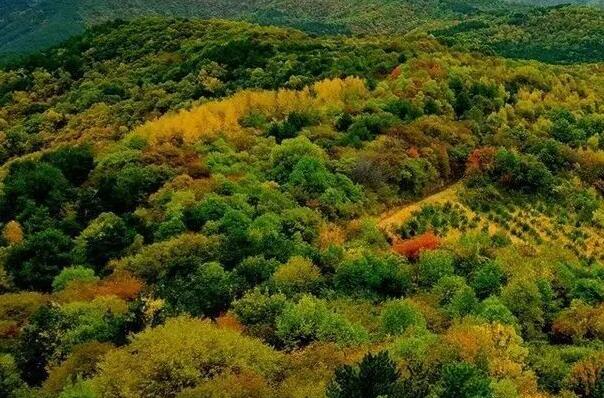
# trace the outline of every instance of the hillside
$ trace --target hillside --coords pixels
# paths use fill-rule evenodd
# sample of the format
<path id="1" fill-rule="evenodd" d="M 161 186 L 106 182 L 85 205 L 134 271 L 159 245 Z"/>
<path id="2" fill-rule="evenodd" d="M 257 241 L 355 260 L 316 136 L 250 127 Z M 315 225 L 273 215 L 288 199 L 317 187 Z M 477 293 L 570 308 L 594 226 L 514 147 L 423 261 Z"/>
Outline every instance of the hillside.
<path id="1" fill-rule="evenodd" d="M 545 62 L 564 63 L 604 61 L 604 13 L 588 7 L 579 7 L 562 6 L 552 8 L 531 10 L 525 13 L 514 13 L 494 18 L 487 16 L 468 19 L 454 26 L 432 32 L 445 43 L 462 49 L 502 55 L 507 57 L 529 59 L 537 59 Z"/>
<path id="2" fill-rule="evenodd" d="M 485 32 L 484 25 L 475 33 L 473 28 L 469 33 L 471 42 L 483 43 L 492 30 L 509 29 L 509 16 L 498 19 L 501 14 L 517 12 L 523 14 L 538 5 L 550 5 L 555 2 L 531 2 L 496 0 L 372 0 L 368 1 L 354 0 L 305 0 L 301 1 L 273 0 L 236 1 L 228 0 L 171 0 L 167 1 L 151 0 L 102 0 L 98 1 L 84 0 L 38 0 L 34 1 L 16 0 L 6 0 L 0 3 L 0 54 L 21 54 L 53 45 L 83 31 L 87 27 L 118 19 L 130 19 L 142 16 L 163 16 L 210 18 L 215 17 L 246 20 L 269 25 L 289 26 L 315 34 L 380 34 L 407 33 L 415 29 L 426 30 L 451 26 L 460 20 L 477 17 L 488 18 L 489 31 Z M 578 60 L 595 61 L 603 60 L 600 53 L 589 54 L 585 47 L 601 43 L 603 36 L 601 29 L 602 10 L 590 7 L 589 11 L 579 8 L 581 15 L 564 16 L 567 24 L 579 22 L 581 32 L 566 32 L 557 14 L 551 14 L 552 21 L 546 11 L 539 21 L 533 16 L 532 23 L 524 33 L 517 33 L 515 37 L 522 36 L 522 40 L 511 43 L 489 43 L 488 49 L 502 55 L 516 57 L 534 57 L 542 61 L 555 62 L 566 61 L 572 56 Z M 529 44 L 529 40 L 539 36 L 538 26 L 544 23 L 552 28 L 550 35 L 538 40 L 535 44 Z M 558 37 L 564 45 L 561 49 L 555 48 Z M 474 27 L 474 23 L 468 23 L 463 28 Z M 566 50 L 572 51 L 570 56 L 563 55 Z M 465 36 L 459 40 L 466 42 Z M 514 51 L 514 46 L 521 48 Z"/>
<path id="3" fill-rule="evenodd" d="M 509 59 L 449 48 L 430 35 L 344 37 L 314 37 L 297 30 L 220 20 L 192 20 L 153 17 L 100 25 L 55 47 L 13 62 L 0 72 L 0 398 L 463 398 L 601 398 L 604 387 L 604 72 L 600 64 L 554 65 Z"/>

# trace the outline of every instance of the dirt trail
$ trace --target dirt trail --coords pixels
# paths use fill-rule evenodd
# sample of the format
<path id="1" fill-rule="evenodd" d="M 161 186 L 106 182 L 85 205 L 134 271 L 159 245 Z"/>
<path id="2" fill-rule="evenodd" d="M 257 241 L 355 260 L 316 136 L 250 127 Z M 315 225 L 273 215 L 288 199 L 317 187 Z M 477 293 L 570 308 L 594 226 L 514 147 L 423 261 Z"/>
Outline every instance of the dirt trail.
<path id="1" fill-rule="evenodd" d="M 454 201 L 457 195 L 460 183 L 455 183 L 419 201 L 407 204 L 383 213 L 378 222 L 378 226 L 389 235 L 393 236 L 393 229 L 401 224 L 410 217 L 413 212 L 418 210 L 427 203 L 443 203 L 447 201 Z"/>

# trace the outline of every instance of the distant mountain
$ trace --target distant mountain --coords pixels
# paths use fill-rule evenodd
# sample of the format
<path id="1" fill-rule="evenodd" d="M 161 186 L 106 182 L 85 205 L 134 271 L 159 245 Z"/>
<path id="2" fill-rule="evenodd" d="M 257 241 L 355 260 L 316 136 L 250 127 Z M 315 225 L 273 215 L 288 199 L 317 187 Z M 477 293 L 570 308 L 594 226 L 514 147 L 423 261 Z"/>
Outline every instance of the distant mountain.
<path id="1" fill-rule="evenodd" d="M 602 26 L 604 12 L 595 7 L 575 6 L 557 6 L 545 9 L 536 6 L 549 6 L 570 1 L 560 0 L 255 0 L 245 1 L 223 0 L 0 0 L 0 55 L 27 53 L 57 44 L 76 34 L 83 32 L 86 27 L 117 19 L 131 19 L 139 17 L 164 15 L 188 18 L 221 18 L 245 20 L 262 24 L 293 27 L 313 34 L 384 34 L 407 33 L 417 29 L 434 32 L 444 42 L 473 50 L 492 52 L 513 57 L 532 58 L 550 62 L 597 61 L 604 59 L 600 51 L 604 37 Z M 604 0 L 570 0 L 577 4 L 603 5 Z M 514 32 L 513 36 L 500 35 L 506 31 Z M 544 25 L 548 31 L 541 32 Z"/>
<path id="2" fill-rule="evenodd" d="M 534 6 L 545 7 L 568 4 L 577 5 L 582 5 L 600 7 L 604 7 L 604 0 L 508 0 L 509 2 Z"/>
<path id="3" fill-rule="evenodd" d="M 454 19 L 484 11 L 502 10 L 507 8 L 504 2 L 497 0 L 421 0 L 417 1 L 405 0 L 258 0 L 243 1 L 222 0 L 1 0 L 0 8 L 0 53 L 14 52 L 23 53 L 58 43 L 76 33 L 82 32 L 87 26 L 118 18 L 129 19 L 142 16 L 159 15 L 186 17 L 244 19 L 267 24 L 291 26 L 313 33 L 383 32 L 404 31 L 435 21 Z"/>
<path id="4" fill-rule="evenodd" d="M 468 19 L 451 27 L 432 32 L 444 43 L 466 50 L 475 50 L 488 53 L 492 53 L 514 58 L 533 59 L 556 63 L 591 62 L 604 60 L 604 12 L 591 7 L 579 6 L 559 6 L 548 8 L 540 8 L 521 13 L 511 13 L 501 16 L 480 16 Z"/>

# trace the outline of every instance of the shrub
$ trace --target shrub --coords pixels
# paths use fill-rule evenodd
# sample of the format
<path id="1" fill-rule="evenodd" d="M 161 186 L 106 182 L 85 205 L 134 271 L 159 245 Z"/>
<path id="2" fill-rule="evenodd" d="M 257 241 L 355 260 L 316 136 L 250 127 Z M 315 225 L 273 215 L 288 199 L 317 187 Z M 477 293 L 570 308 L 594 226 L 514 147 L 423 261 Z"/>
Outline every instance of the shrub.
<path id="1" fill-rule="evenodd" d="M 453 318 L 460 318 L 473 312 L 478 302 L 475 294 L 472 288 L 467 285 L 463 277 L 455 276 L 445 276 L 440 279 L 434 287 L 433 290 L 439 298 L 440 304 L 448 315 Z"/>
<path id="2" fill-rule="evenodd" d="M 437 249 L 440 245 L 440 240 L 433 232 L 428 232 L 403 241 L 398 242 L 393 246 L 393 250 L 397 253 L 410 259 L 417 259 L 423 251 L 428 251 Z"/>
<path id="3" fill-rule="evenodd" d="M 187 274 L 193 270 L 197 264 L 214 260 L 218 255 L 217 247 L 219 242 L 214 238 L 210 238 L 197 234 L 184 234 L 169 240 L 146 246 L 137 254 L 113 261 L 110 265 L 112 268 L 126 270 L 143 279 L 152 282 L 167 279 L 169 275 Z"/>
<path id="4" fill-rule="evenodd" d="M 2 230 L 2 237 L 9 246 L 21 243 L 23 241 L 24 235 L 23 230 L 20 224 L 16 221 L 12 220 L 6 224 Z"/>
<path id="5" fill-rule="evenodd" d="M 275 294 L 271 295 L 265 294 L 256 289 L 247 293 L 240 299 L 233 303 L 233 311 L 241 322 L 246 326 L 261 325 L 270 325 L 274 324 L 276 319 L 283 311 L 287 303 L 287 298 L 282 294 Z"/>
<path id="6" fill-rule="evenodd" d="M 604 305 L 602 304 L 595 308 L 579 300 L 573 300 L 568 308 L 564 309 L 558 313 L 553 321 L 552 328 L 553 335 L 562 342 L 574 341 L 572 342 L 580 342 L 590 337 L 600 338 L 604 338 Z"/>
<path id="7" fill-rule="evenodd" d="M 48 378 L 45 381 L 42 388 L 46 393 L 53 394 L 57 394 L 65 388 L 77 383 L 79 378 L 89 378 L 95 374 L 97 364 L 106 353 L 114 347 L 109 343 L 89 342 L 75 347 L 72 353 L 60 364 L 50 369 Z"/>
<path id="8" fill-rule="evenodd" d="M 28 161 L 11 164 L 8 174 L 4 180 L 3 194 L 0 198 L 0 218 L 9 219 L 14 219 L 30 206 L 43 207 L 51 214 L 60 214 L 61 208 L 68 197 L 71 186 L 59 169 L 47 163 Z"/>
<path id="9" fill-rule="evenodd" d="M 48 301 L 48 297 L 40 293 L 32 292 L 21 292 L 19 293 L 9 293 L 0 295 L 0 320 L 5 321 L 9 320 L 14 321 L 19 325 L 23 324 L 25 321 L 43 305 Z"/>
<path id="10" fill-rule="evenodd" d="M 544 305 L 540 290 L 535 282 L 528 280 L 519 279 L 511 282 L 503 289 L 501 297 L 503 302 L 517 318 L 522 328 L 523 335 L 529 338 L 533 338 L 541 336 L 545 321 Z"/>
<path id="11" fill-rule="evenodd" d="M 582 398 L 596 398 L 604 396 L 604 355 L 600 353 L 578 362 L 574 364 L 566 381 L 566 384 L 569 389 Z"/>
<path id="12" fill-rule="evenodd" d="M 271 387 L 267 381 L 263 376 L 248 370 L 243 371 L 229 372 L 220 374 L 213 378 L 194 388 L 185 390 L 176 396 L 179 398 L 197 398 L 201 397 L 208 398 L 221 398 L 225 397 L 234 398 L 264 398 L 274 396 Z"/>
<path id="13" fill-rule="evenodd" d="M 579 299 L 591 304 L 596 304 L 600 303 L 604 301 L 604 283 L 600 280 L 585 278 L 581 278 L 576 281 L 571 293 L 574 298 Z"/>
<path id="14" fill-rule="evenodd" d="M 63 147 L 53 152 L 47 153 L 42 156 L 41 160 L 50 164 L 59 169 L 62 173 L 73 185 L 78 186 L 82 184 L 87 179 L 88 175 L 94 166 L 94 161 L 92 152 L 90 147 L 86 146 L 81 146 L 79 147 Z"/>
<path id="15" fill-rule="evenodd" d="M 119 270 L 111 275 L 101 280 L 96 281 L 78 280 L 74 280 L 67 284 L 65 288 L 54 294 L 58 302 L 90 301 L 98 297 L 114 296 L 126 301 L 132 300 L 137 297 L 143 288 L 142 282 L 127 272 Z"/>
<path id="16" fill-rule="evenodd" d="M 252 288 L 268 280 L 279 266 L 279 262 L 273 259 L 267 259 L 262 256 L 256 256 L 252 257 L 247 257 L 236 266 L 233 271 L 236 276 L 241 279 L 246 289 Z"/>

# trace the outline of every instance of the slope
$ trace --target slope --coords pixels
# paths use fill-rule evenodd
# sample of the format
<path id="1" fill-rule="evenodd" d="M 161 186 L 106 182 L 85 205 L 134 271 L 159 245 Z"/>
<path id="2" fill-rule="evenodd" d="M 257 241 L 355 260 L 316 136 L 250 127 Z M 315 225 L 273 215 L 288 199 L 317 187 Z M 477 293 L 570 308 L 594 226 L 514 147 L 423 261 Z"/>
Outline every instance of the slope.
<path id="1" fill-rule="evenodd" d="M 127 19 L 142 16 L 156 15 L 205 18 L 214 17 L 245 19 L 263 23 L 296 27 L 314 33 L 361 33 L 376 32 L 381 33 L 404 32 L 427 23 L 431 24 L 443 20 L 450 20 L 478 12 L 509 9 L 509 5 L 494 0 L 423 0 L 419 1 L 397 0 L 346 1 L 342 0 L 321 1 L 317 0 L 294 1 L 288 0 L 261 0 L 243 1 L 221 0 L 123 0 L 96 0 L 39 0 L 35 1 L 17 0 L 6 0 L 0 3 L 0 36 L 4 38 L 0 46 L 0 53 L 22 53 L 56 44 L 76 33 L 82 32 L 85 27 L 118 18 Z"/>
<path id="2" fill-rule="evenodd" d="M 231 21 L 187 21 L 155 17 L 103 25 L 52 49 L 20 61 L 0 73 L 1 94 L 0 285 L 0 396 L 35 398 L 98 397 L 342 397 L 342 391 L 398 391 L 396 397 L 600 397 L 604 380 L 604 269 L 602 262 L 604 227 L 604 79 L 603 65 L 551 65 L 452 50 L 432 37 L 313 37 L 298 31 Z M 416 211 L 398 213 L 393 230 L 401 240 L 424 243 L 412 251 L 395 253 L 375 217 L 410 202 Z M 432 232 L 430 246 L 421 239 Z"/>

